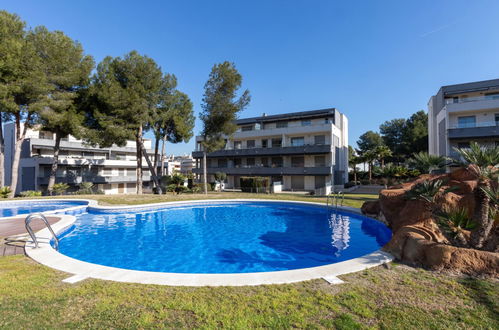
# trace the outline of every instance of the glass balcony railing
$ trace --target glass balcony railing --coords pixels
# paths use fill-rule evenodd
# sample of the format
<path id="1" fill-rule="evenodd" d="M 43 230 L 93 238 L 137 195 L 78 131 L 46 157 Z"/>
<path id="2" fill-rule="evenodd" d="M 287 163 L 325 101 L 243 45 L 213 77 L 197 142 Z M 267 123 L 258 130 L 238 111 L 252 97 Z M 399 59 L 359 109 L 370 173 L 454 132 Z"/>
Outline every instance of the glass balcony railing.
<path id="1" fill-rule="evenodd" d="M 449 129 L 453 129 L 470 128 L 489 127 L 495 127 L 499 126 L 499 121 L 487 121 L 489 122 L 469 123 L 460 123 L 452 125 L 449 126 Z"/>
<path id="2" fill-rule="evenodd" d="M 256 126 L 251 129 L 240 127 L 237 128 L 236 132 L 267 131 L 278 130 L 287 128 L 304 127 L 316 127 L 329 125 L 333 124 L 332 120 L 327 122 L 319 123 L 311 124 L 313 123 L 302 124 L 301 122 L 293 123 L 288 123 L 288 124 L 284 126 L 274 127 Z"/>
<path id="3" fill-rule="evenodd" d="M 467 97 L 453 98 L 449 98 L 445 99 L 445 104 L 465 103 L 489 100 L 499 100 L 499 94 L 494 94 L 496 95 L 487 95 L 481 96 Z"/>

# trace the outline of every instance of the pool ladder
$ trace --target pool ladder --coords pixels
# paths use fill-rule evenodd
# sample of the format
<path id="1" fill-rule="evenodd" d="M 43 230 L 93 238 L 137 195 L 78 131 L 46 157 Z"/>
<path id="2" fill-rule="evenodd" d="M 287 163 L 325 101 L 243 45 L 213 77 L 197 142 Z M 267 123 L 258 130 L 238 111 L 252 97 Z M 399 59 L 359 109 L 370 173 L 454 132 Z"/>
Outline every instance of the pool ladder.
<path id="1" fill-rule="evenodd" d="M 338 204 L 340 204 L 340 207 L 342 207 L 344 202 L 344 193 L 340 191 L 341 192 L 334 193 L 327 195 L 327 198 L 326 203 L 328 208 L 330 204 L 332 208 L 333 207 L 338 208 Z"/>
<path id="2" fill-rule="evenodd" d="M 35 213 L 28 215 L 25 219 L 25 227 L 35 245 L 35 248 L 38 248 L 38 241 L 30 225 L 31 222 L 36 219 L 39 219 L 43 221 L 49 230 L 53 237 L 55 242 L 55 249 L 58 250 L 59 242 L 59 240 L 53 230 L 46 217 L 41 213 Z"/>

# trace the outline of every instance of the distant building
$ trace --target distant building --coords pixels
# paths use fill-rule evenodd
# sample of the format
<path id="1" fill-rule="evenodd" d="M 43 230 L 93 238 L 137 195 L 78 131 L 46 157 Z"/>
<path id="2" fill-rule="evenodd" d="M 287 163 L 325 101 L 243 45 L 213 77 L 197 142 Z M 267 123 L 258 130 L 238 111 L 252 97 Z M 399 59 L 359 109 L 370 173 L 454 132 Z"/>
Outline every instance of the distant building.
<path id="1" fill-rule="evenodd" d="M 136 150 L 135 141 L 128 141 L 126 146 L 122 147 L 115 146 L 108 148 L 93 147 L 71 136 L 61 140 L 58 168 L 56 178 L 56 183 L 64 182 L 70 185 L 69 191 L 76 191 L 80 182 L 92 182 L 96 188 L 107 194 L 122 193 L 136 193 Z M 46 191 L 53 160 L 53 151 L 55 143 L 54 135 L 49 132 L 29 129 L 25 140 L 22 146 L 17 189 L 16 193 L 28 190 Z M 15 123 L 4 124 L 5 148 L 5 173 L 6 185 L 10 185 L 13 157 L 15 149 Z M 144 158 L 143 163 L 143 178 L 145 192 L 151 189 L 150 181 L 151 177 L 147 164 Z M 144 144 L 152 160 L 151 140 L 145 139 Z"/>
<path id="2" fill-rule="evenodd" d="M 429 154 L 455 157 L 456 153 L 453 148 L 464 148 L 469 147 L 471 141 L 475 141 L 482 145 L 495 146 L 499 145 L 499 79 L 489 80 L 445 86 L 441 87 L 436 95 L 431 97 L 428 103 Z"/>
<path id="3" fill-rule="evenodd" d="M 251 176 L 266 177 L 271 182 L 281 182 L 283 190 L 304 191 L 313 191 L 317 189 L 330 189 L 332 183 L 336 185 L 343 185 L 348 179 L 348 122 L 347 117 L 336 109 L 328 109 L 272 115 L 236 120 L 238 128 L 235 134 L 226 141 L 225 148 L 208 154 L 207 158 L 208 182 L 214 181 L 213 173 L 222 172 L 227 174 L 226 188 L 240 188 L 240 177 Z M 202 146 L 202 136 L 197 136 L 196 141 L 196 149 L 193 153 L 195 164 L 193 171 L 199 178 L 203 172 L 202 161 L 203 157 Z"/>

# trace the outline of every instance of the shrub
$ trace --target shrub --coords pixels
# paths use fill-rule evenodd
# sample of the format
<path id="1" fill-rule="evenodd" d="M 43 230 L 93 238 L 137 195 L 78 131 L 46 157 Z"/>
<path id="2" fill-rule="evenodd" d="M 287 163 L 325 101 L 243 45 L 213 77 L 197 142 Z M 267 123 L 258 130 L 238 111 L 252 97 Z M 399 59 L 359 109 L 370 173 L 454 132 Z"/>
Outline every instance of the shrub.
<path id="1" fill-rule="evenodd" d="M 356 182 L 352 181 L 348 182 L 344 184 L 344 188 L 350 188 L 356 185 Z"/>
<path id="2" fill-rule="evenodd" d="M 52 188 L 56 195 L 60 195 L 64 194 L 69 187 L 69 185 L 65 183 L 57 183 L 53 185 L 53 188 Z"/>
<path id="3" fill-rule="evenodd" d="M 27 191 L 22 191 L 20 194 L 21 197 L 35 197 L 42 196 L 42 192 L 40 191 L 29 190 Z"/>
<path id="4" fill-rule="evenodd" d="M 244 192 L 260 192 L 265 191 L 267 190 L 269 186 L 269 182 L 267 178 L 259 177 L 241 177 L 240 182 L 241 190 Z"/>
<path id="5" fill-rule="evenodd" d="M 368 180 L 362 180 L 360 181 L 361 185 L 369 185 L 370 183 L 370 181 Z"/>
<path id="6" fill-rule="evenodd" d="M 191 189 L 191 192 L 194 193 L 200 193 L 202 189 L 201 188 L 199 185 L 193 185 Z"/>
<path id="7" fill-rule="evenodd" d="M 83 182 L 79 184 L 79 189 L 77 193 L 78 194 L 92 194 L 93 192 L 92 187 L 93 189 L 94 184 L 91 182 Z"/>
<path id="8" fill-rule="evenodd" d="M 0 189 L 0 197 L 3 198 L 8 198 L 8 196 L 11 192 L 11 191 L 10 187 L 6 186 L 5 186 L 1 188 Z"/>

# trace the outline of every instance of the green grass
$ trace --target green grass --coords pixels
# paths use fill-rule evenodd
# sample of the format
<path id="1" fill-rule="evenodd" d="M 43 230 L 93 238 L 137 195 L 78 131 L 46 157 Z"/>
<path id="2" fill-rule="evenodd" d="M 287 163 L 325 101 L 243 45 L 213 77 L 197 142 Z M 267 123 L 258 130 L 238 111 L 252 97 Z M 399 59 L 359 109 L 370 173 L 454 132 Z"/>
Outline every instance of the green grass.
<path id="1" fill-rule="evenodd" d="M 190 193 L 178 195 L 174 195 L 170 193 L 163 195 L 155 195 L 151 194 L 137 195 L 130 194 L 126 195 L 73 195 L 46 197 L 36 197 L 39 198 L 84 198 L 97 200 L 100 205 L 114 205 L 125 204 L 132 205 L 150 203 L 155 203 L 173 201 L 205 199 L 219 199 L 242 198 L 292 200 L 312 202 L 326 203 L 326 198 L 308 195 L 288 194 L 256 194 L 248 193 L 226 192 L 211 192 L 207 195 L 201 194 L 192 194 Z M 345 194 L 344 201 L 344 205 L 353 207 L 360 208 L 363 203 L 368 200 L 376 200 L 379 196 L 375 194 L 355 194 Z"/>
<path id="2" fill-rule="evenodd" d="M 87 280 L 74 284 L 66 284 L 61 282 L 67 275 L 37 264 L 24 256 L 0 257 L 0 328 L 148 328 L 153 327 L 186 328 L 196 327 L 207 328 L 319 328 L 354 329 L 369 328 L 402 329 L 414 328 L 455 329 L 461 328 L 492 329 L 499 327 L 499 285 L 497 281 L 445 276 L 401 265 L 387 269 L 380 267 L 363 272 L 341 276 L 348 283 L 332 286 L 321 280 L 309 281 L 295 284 L 248 287 L 174 287 L 117 283 L 98 280 Z"/>
<path id="3" fill-rule="evenodd" d="M 499 329 L 499 281 L 490 279 L 462 278 L 440 274 L 393 263 L 388 268 L 380 267 L 340 277 L 347 283 L 340 285 L 329 285 L 323 279 L 287 285 L 274 285 L 250 287 L 174 287 L 118 283 L 98 280 L 87 280 L 71 285 L 60 281 L 70 276 L 38 264 L 25 256 L 0 257 L 0 328 L 147 328 L 156 327 L 179 328 L 312 328 L 360 329 L 366 328 L 401 329 Z M 325 197 L 280 194 L 276 195 L 233 193 L 211 193 L 204 195 L 114 195 L 72 196 L 76 198 L 89 198 L 98 200 L 100 204 L 136 204 L 183 200 L 226 198 L 250 198 L 277 199 L 325 202 Z M 358 207 L 366 200 L 377 199 L 376 195 L 346 194 L 345 205 Z"/>

